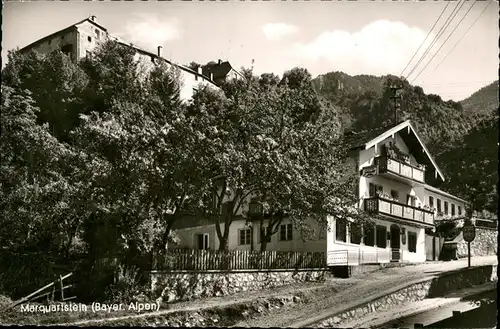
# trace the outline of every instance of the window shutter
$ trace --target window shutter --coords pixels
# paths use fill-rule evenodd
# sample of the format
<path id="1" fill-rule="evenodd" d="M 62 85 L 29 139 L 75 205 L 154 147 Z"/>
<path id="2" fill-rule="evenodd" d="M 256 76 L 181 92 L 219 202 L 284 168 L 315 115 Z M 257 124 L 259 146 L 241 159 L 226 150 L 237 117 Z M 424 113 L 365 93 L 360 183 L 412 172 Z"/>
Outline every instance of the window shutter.
<path id="1" fill-rule="evenodd" d="M 203 249 L 204 241 L 203 234 L 197 234 L 197 249 Z"/>
<path id="2" fill-rule="evenodd" d="M 373 183 L 369 183 L 369 196 L 375 196 L 375 185 Z"/>

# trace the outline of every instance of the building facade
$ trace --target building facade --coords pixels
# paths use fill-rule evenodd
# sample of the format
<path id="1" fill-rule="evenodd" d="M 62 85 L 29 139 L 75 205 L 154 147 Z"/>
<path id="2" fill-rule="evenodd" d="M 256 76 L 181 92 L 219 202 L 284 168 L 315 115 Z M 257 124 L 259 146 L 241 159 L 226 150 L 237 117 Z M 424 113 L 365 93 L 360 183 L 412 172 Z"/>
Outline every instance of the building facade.
<path id="1" fill-rule="evenodd" d="M 327 262 L 329 266 L 344 265 L 356 265 L 361 263 L 416 262 L 424 262 L 426 258 L 425 229 L 434 229 L 436 219 L 443 215 L 456 216 L 463 215 L 465 210 L 465 201 L 441 190 L 437 187 L 445 178 L 409 120 L 390 128 L 354 134 L 349 137 L 359 178 L 359 206 L 372 215 L 374 225 L 358 226 L 345 221 L 329 218 L 329 229 L 327 241 Z"/>
<path id="2" fill-rule="evenodd" d="M 155 63 L 163 62 L 178 71 L 181 84 L 180 96 L 182 100 L 187 100 L 191 99 L 194 91 L 201 86 L 206 86 L 216 88 L 220 85 L 216 81 L 222 82 L 236 76 L 240 76 L 240 74 L 234 70 L 228 62 L 223 63 L 214 70 L 217 75 L 211 74 L 207 70 L 204 75 L 202 68 L 194 70 L 166 59 L 162 55 L 161 46 L 158 47 L 156 52 L 152 52 L 142 49 L 123 40 L 109 33 L 107 29 L 98 23 L 96 15 L 90 17 L 64 29 L 51 34 L 28 45 L 19 50 L 22 53 L 28 53 L 34 51 L 44 54 L 59 50 L 66 54 L 75 62 L 87 56 L 90 56 L 99 44 L 109 40 L 113 40 L 123 45 L 133 48 L 136 52 L 135 58 L 141 63 L 143 68 L 148 69 L 153 68 Z M 223 74 L 229 65 L 230 69 L 225 75 Z"/>

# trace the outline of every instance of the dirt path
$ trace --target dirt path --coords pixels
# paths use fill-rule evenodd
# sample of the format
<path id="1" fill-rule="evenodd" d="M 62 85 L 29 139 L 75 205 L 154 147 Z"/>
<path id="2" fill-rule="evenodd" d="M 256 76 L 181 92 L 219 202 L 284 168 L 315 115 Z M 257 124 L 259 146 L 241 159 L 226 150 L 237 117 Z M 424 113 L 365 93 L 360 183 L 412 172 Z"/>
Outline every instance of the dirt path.
<path id="1" fill-rule="evenodd" d="M 169 314 L 179 311 L 197 311 L 217 307 L 223 307 L 234 304 L 249 302 L 264 297 L 266 298 L 295 295 L 302 293 L 307 294 L 309 301 L 292 308 L 276 309 L 268 314 L 236 323 L 235 326 L 256 327 L 295 327 L 301 324 L 310 322 L 312 318 L 326 317 L 340 307 L 353 302 L 360 298 L 365 298 L 396 286 L 420 279 L 467 266 L 467 259 L 458 261 L 445 262 L 393 268 L 389 268 L 371 273 L 361 278 L 338 279 L 332 278 L 323 283 L 304 283 L 260 291 L 240 293 L 232 296 L 217 297 L 199 300 L 176 303 L 158 311 L 149 313 L 125 315 L 67 323 L 57 325 L 84 325 L 93 324 L 98 325 L 106 321 L 129 319 Z M 472 265 L 476 266 L 481 265 L 496 264 L 497 258 L 493 257 L 478 257 L 473 259 Z"/>
<path id="2" fill-rule="evenodd" d="M 436 275 L 445 272 L 467 267 L 467 260 L 424 264 L 413 266 L 390 268 L 374 272 L 358 279 L 352 278 L 343 280 L 347 283 L 350 281 L 356 281 L 354 284 L 341 290 L 337 293 L 326 293 L 318 298 L 313 302 L 294 308 L 293 313 L 288 310 L 277 310 L 271 314 L 260 317 L 239 322 L 235 326 L 256 327 L 302 327 L 311 325 L 317 319 L 318 321 L 335 313 L 339 309 L 347 304 L 355 302 L 358 299 L 363 299 L 394 287 Z M 473 266 L 497 264 L 497 256 L 475 257 L 472 262 Z"/>

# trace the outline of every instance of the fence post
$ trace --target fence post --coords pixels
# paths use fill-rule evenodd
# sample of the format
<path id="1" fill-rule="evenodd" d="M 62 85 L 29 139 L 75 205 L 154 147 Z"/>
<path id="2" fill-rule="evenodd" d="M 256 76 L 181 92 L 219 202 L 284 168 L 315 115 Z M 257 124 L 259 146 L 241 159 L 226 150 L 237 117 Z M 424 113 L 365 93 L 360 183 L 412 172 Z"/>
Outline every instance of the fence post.
<path id="1" fill-rule="evenodd" d="M 60 283 L 61 295 L 61 301 L 64 301 L 63 282 L 62 276 L 60 274 L 59 279 Z"/>

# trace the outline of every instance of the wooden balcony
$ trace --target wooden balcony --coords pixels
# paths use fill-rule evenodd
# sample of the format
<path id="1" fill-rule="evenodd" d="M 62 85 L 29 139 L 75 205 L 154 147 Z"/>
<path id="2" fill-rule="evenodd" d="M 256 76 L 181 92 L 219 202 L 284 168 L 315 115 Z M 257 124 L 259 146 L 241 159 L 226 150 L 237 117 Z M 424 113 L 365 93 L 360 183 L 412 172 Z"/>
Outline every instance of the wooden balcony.
<path id="1" fill-rule="evenodd" d="M 377 213 L 394 217 L 401 219 L 425 224 L 430 225 L 434 225 L 434 216 L 433 212 L 394 201 L 378 197 L 376 197 L 365 199 L 364 204 L 365 210 L 368 212 Z"/>
<path id="2" fill-rule="evenodd" d="M 425 183 L 425 170 L 399 160 L 391 158 L 387 156 L 381 156 L 376 158 L 376 163 L 380 174 L 386 173 L 394 175 L 417 182 L 421 183 Z"/>

